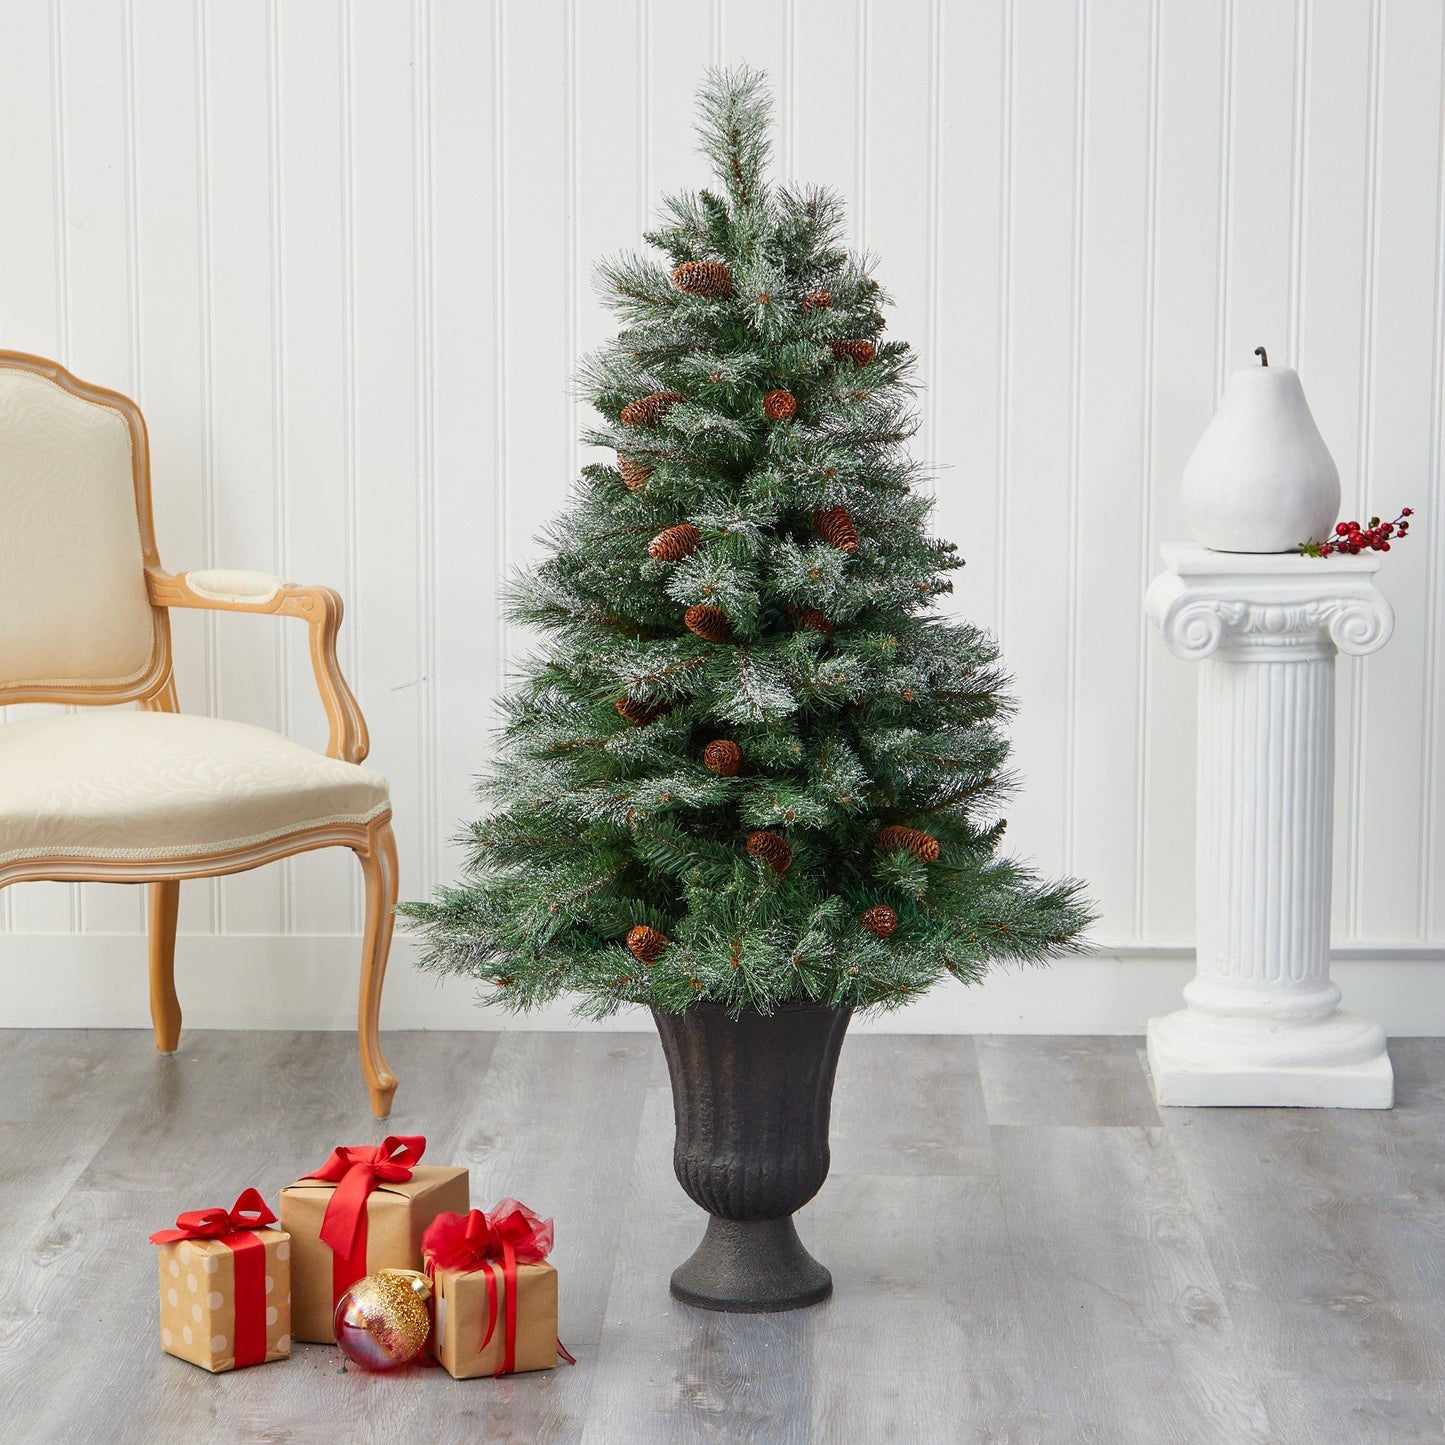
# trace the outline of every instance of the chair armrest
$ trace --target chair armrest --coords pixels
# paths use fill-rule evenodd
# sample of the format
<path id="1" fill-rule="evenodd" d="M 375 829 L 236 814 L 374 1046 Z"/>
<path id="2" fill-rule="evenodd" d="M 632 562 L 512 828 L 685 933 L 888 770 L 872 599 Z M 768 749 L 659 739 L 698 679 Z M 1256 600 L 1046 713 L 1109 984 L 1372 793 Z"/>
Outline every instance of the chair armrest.
<path id="1" fill-rule="evenodd" d="M 331 727 L 326 755 L 354 763 L 363 762 L 369 750 L 369 735 L 359 707 L 341 671 L 336 652 L 336 640 L 343 614 L 341 596 L 328 586 L 304 587 L 266 573 L 215 569 L 170 575 L 157 567 L 146 568 L 150 601 L 157 607 L 257 613 L 301 618 L 308 623 L 311 660 L 318 688 Z"/>

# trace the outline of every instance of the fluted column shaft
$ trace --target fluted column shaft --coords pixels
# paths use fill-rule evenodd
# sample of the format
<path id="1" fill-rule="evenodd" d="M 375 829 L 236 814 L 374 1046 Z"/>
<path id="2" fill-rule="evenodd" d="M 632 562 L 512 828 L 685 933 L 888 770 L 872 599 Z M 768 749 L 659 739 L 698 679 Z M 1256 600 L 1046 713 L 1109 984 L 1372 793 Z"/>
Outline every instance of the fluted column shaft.
<path id="1" fill-rule="evenodd" d="M 1394 619 L 1372 582 L 1378 559 L 1221 554 L 1190 547 L 1165 548 L 1168 569 L 1150 588 L 1148 608 L 1175 656 L 1200 662 L 1196 857 L 1197 973 L 1184 992 L 1186 1008 L 1149 1024 L 1149 1054 L 1160 1103 L 1388 1107 L 1394 1085 L 1379 1026 L 1338 1009 L 1340 993 L 1329 977 L 1335 653 L 1365 654 L 1385 645 Z"/>

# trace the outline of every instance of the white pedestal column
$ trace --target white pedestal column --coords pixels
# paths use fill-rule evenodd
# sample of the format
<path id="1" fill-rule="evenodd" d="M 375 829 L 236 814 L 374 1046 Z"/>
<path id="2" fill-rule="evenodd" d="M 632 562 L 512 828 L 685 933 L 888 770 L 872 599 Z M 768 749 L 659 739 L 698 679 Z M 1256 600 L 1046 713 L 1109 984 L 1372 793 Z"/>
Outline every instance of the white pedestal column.
<path id="1" fill-rule="evenodd" d="M 1163 548 L 1167 568 L 1148 589 L 1147 608 L 1175 657 L 1200 662 L 1197 847 L 1197 969 L 1181 1010 L 1148 1023 L 1148 1053 L 1157 1099 L 1163 1105 L 1238 1105 L 1388 1108 L 1393 1103 L 1393 1075 L 1380 1026 L 1337 1008 L 1341 993 L 1329 978 L 1335 652 L 1365 655 L 1385 645 L 1393 628 L 1393 612 L 1373 583 L 1378 557 L 1227 554 L 1183 544 Z"/>

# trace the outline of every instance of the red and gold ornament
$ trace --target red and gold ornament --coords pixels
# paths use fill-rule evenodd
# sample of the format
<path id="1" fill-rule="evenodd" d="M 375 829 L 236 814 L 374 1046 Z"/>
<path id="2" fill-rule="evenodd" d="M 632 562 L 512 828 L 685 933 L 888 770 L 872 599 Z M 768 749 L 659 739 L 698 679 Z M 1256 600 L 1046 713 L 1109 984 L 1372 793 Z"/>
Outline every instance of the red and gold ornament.
<path id="1" fill-rule="evenodd" d="M 426 1303 L 432 1295 L 426 1276 L 415 1270 L 384 1269 L 363 1277 L 343 1293 L 335 1308 L 333 1323 L 338 1347 L 355 1365 L 372 1372 L 388 1372 L 409 1362 L 419 1354 L 430 1333 L 430 1313 Z"/>

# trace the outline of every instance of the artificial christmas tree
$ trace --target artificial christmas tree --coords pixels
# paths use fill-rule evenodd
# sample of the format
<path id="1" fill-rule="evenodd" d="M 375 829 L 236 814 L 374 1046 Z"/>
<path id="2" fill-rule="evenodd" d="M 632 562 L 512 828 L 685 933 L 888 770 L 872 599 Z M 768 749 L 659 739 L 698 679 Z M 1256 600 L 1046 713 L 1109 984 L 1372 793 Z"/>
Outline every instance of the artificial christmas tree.
<path id="1" fill-rule="evenodd" d="M 960 561 L 953 546 L 928 536 L 925 473 L 903 446 L 914 431 L 908 345 L 881 340 L 885 297 L 865 263 L 842 249 L 842 204 L 825 190 L 774 188 L 767 179 L 769 104 L 760 75 L 744 70 L 711 75 L 702 92 L 701 140 L 723 188 L 669 199 L 664 223 L 647 237 L 667 263 L 630 256 L 603 265 L 601 280 L 623 332 L 583 365 L 582 386 L 604 422 L 585 439 L 618 455 L 620 466 L 589 465 L 573 505 L 552 524 L 548 557 L 513 589 L 511 615 L 551 634 L 506 707 L 500 762 L 482 792 L 492 812 L 472 829 L 474 853 L 464 882 L 404 911 L 425 931 L 425 966 L 474 976 L 497 1003 L 522 1009 L 571 992 L 588 1018 L 645 1003 L 660 1017 L 702 1008 L 749 1022 L 747 1039 L 765 1039 L 774 1011 L 823 1008 L 838 1017 L 815 1028 L 796 1013 L 784 1032 L 825 1050 L 798 1089 L 823 1088 L 822 1139 L 808 1146 L 826 1173 L 826 1093 L 849 1010 L 905 1005 L 947 975 L 974 982 L 994 958 L 1035 959 L 1069 944 L 1089 918 L 1075 882 L 1046 883 L 995 851 L 1002 828 L 990 819 L 1004 791 L 1003 678 L 989 637 L 932 612 Z M 775 1297 L 714 1294 L 719 1308 L 775 1308 L 826 1294 L 826 1272 L 804 1254 Z M 680 1294 L 706 1304 L 708 1281 L 674 1279 Z M 669 1044 L 676 1089 L 692 1049 Z M 740 1089 L 761 1044 L 736 1052 Z M 731 1235 L 711 1263 L 746 1252 Z M 736 1221 L 768 1219 L 743 1199 Z M 709 1023 L 697 1039 L 740 1038 Z M 785 1216 L 810 1196 L 777 1196 Z M 774 1229 L 769 1248 L 802 1250 Z"/>

